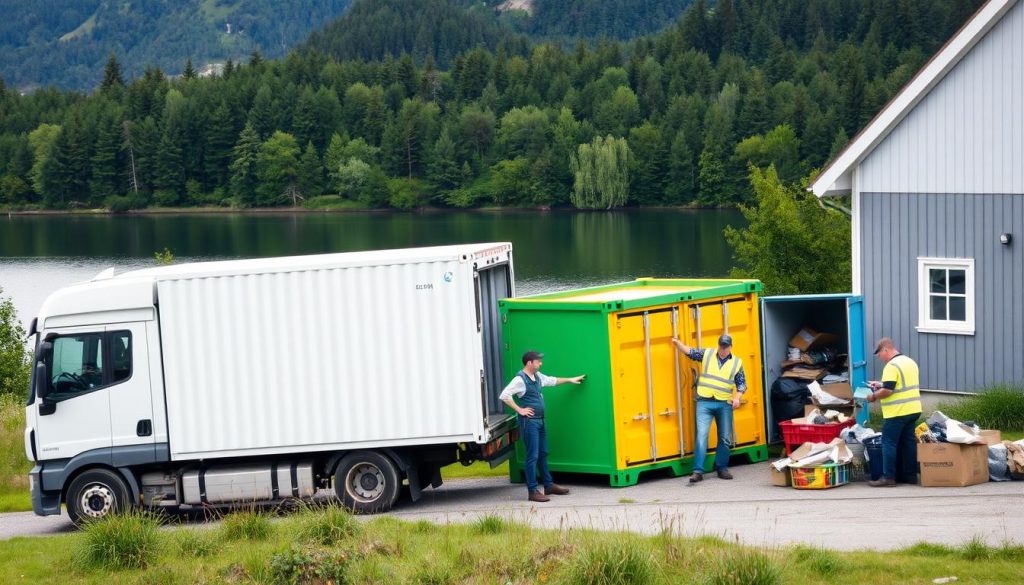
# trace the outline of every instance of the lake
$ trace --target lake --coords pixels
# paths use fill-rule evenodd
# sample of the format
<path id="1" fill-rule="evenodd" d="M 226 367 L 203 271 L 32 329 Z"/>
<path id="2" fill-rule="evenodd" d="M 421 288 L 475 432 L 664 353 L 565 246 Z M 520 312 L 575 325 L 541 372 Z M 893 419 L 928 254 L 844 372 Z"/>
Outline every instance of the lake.
<path id="1" fill-rule="evenodd" d="M 114 216 L 58 215 L 0 215 L 0 285 L 4 296 L 12 298 L 22 322 L 30 322 L 48 294 L 65 285 L 88 279 L 112 265 L 119 272 L 155 265 L 154 253 L 168 248 L 177 262 L 341 252 L 476 242 L 509 241 L 513 244 L 517 295 L 523 295 L 625 281 L 645 276 L 710 278 L 727 276 L 732 264 L 732 253 L 723 236 L 724 227 L 747 225 L 741 213 L 731 210 L 633 210 L 608 212 L 534 211 L 485 211 L 394 213 L 282 213 L 186 214 Z"/>

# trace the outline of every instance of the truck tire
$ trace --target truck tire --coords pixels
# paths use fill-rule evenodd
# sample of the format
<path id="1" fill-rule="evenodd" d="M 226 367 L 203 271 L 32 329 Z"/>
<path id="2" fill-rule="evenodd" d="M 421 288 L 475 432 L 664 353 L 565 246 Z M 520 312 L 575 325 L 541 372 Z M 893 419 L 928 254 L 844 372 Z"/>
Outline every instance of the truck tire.
<path id="1" fill-rule="evenodd" d="M 337 495 L 345 507 L 357 514 L 370 514 L 389 511 L 397 500 L 401 486 L 401 482 L 397 466 L 386 456 L 374 451 L 357 451 L 344 456 L 339 463 L 334 476 L 334 484 Z"/>
<path id="2" fill-rule="evenodd" d="M 125 510 L 129 507 L 131 502 L 128 487 L 122 477 L 115 471 L 100 468 L 86 471 L 77 476 L 69 485 L 66 495 L 67 510 L 71 520 L 77 525 L 90 521 L 98 520 Z"/>

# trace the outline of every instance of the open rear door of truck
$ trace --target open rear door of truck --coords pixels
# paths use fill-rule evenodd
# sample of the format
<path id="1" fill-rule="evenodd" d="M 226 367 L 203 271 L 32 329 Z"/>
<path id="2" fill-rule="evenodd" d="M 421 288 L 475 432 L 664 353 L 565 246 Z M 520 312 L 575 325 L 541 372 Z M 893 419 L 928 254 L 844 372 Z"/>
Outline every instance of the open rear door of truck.
<path id="1" fill-rule="evenodd" d="M 510 250 L 506 260 L 478 266 L 475 274 L 478 317 L 478 328 L 480 332 L 484 366 L 481 372 L 481 393 L 482 415 L 487 432 L 488 442 L 483 447 L 483 454 L 488 460 L 501 462 L 509 456 L 516 437 L 515 419 L 500 400 L 499 396 L 507 380 L 502 368 L 501 329 L 498 300 L 514 296 L 512 257 Z"/>

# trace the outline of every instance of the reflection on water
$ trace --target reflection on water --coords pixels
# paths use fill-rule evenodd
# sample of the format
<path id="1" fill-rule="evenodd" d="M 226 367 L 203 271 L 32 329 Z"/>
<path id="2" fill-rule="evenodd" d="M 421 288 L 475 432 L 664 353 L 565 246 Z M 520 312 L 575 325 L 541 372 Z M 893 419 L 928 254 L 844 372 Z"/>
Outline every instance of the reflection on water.
<path id="1" fill-rule="evenodd" d="M 645 276 L 721 277 L 728 275 L 732 255 L 721 234 L 727 225 L 745 225 L 743 217 L 735 211 L 646 210 L 611 212 L 471 212 L 331 214 L 298 213 L 142 216 L 0 216 L 0 287 L 13 299 L 23 321 L 30 321 L 49 292 L 71 283 L 86 280 L 112 265 L 119 271 L 154 265 L 153 253 L 168 248 L 175 254 L 176 262 L 337 252 L 495 241 L 512 241 L 514 248 L 517 293 L 522 295 L 623 281 Z"/>

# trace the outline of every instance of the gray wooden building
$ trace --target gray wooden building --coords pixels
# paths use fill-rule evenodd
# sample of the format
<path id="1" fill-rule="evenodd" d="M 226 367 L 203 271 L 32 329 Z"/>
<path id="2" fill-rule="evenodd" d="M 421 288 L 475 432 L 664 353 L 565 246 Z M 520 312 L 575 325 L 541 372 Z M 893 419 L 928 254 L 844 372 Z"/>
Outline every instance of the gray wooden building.
<path id="1" fill-rule="evenodd" d="M 1024 1 L 989 0 L 968 21 L 821 173 L 810 188 L 817 196 L 850 195 L 852 208 L 853 292 L 864 296 L 866 336 L 870 342 L 882 336 L 891 336 L 901 350 L 920 363 L 922 389 L 973 392 L 997 383 L 1024 383 L 1024 107 Z M 881 373 L 877 360 L 869 366 L 872 380 Z"/>

